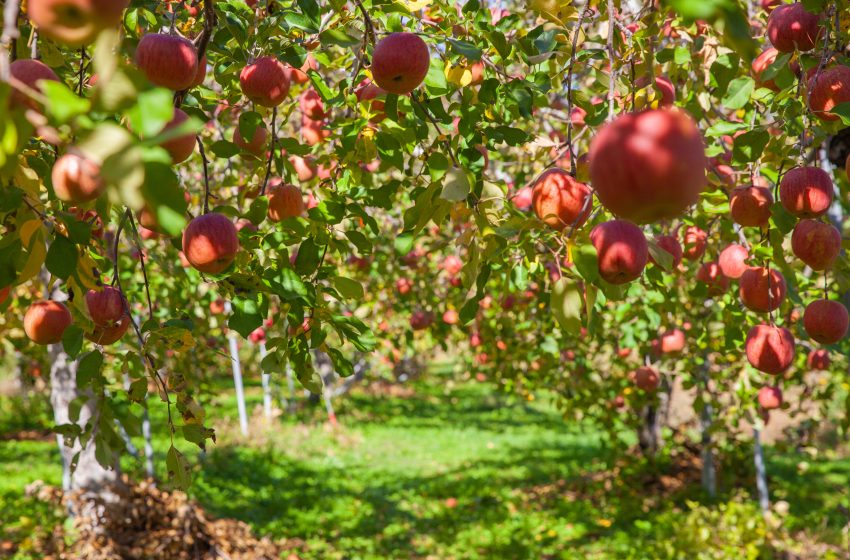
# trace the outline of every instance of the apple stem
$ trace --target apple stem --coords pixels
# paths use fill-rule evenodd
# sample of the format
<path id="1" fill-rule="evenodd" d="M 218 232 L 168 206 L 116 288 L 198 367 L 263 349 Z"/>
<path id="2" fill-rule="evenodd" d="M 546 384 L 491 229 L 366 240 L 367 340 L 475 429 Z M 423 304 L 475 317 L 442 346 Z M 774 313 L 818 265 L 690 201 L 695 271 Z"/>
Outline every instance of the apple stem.
<path id="1" fill-rule="evenodd" d="M 19 13 L 19 0 L 6 0 L 4 7 L 4 25 L 2 35 L 0 35 L 0 79 L 7 82 L 10 77 L 10 69 L 13 53 L 11 47 L 14 42 L 20 35 L 17 25 Z"/>
<path id="2" fill-rule="evenodd" d="M 269 153 L 265 175 L 260 193 L 261 196 L 265 194 L 270 176 L 272 164 L 275 152 L 276 136 L 276 129 L 277 107 L 276 105 L 272 110 L 271 131 L 271 139 Z"/>

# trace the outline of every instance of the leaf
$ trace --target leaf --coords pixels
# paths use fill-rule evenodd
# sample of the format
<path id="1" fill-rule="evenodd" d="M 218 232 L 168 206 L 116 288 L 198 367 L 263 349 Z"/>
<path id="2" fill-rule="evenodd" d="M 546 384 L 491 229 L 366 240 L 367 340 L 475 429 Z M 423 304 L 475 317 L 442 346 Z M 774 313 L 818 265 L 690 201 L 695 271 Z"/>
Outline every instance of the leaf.
<path id="1" fill-rule="evenodd" d="M 76 358 L 82 348 L 84 336 L 84 332 L 79 326 L 72 324 L 66 328 L 62 336 L 62 344 L 65 351 L 71 358 Z"/>
<path id="2" fill-rule="evenodd" d="M 191 476 L 190 467 L 184 455 L 182 454 L 172 445 L 167 452 L 166 462 L 169 481 L 182 489 L 187 489 L 191 483 Z"/>
<path id="3" fill-rule="evenodd" d="M 334 287 L 340 292 L 340 294 L 347 298 L 354 299 L 362 299 L 364 296 L 364 290 L 362 286 L 358 281 L 348 278 L 340 276 L 336 276 L 333 280 Z"/>
<path id="4" fill-rule="evenodd" d="M 77 246 L 67 238 L 58 234 L 49 247 L 45 260 L 45 266 L 50 273 L 59 278 L 65 280 L 73 273 L 77 266 L 78 254 Z"/>
<path id="5" fill-rule="evenodd" d="M 248 337 L 252 331 L 262 326 L 263 318 L 259 304 L 256 299 L 248 298 L 235 298 L 231 303 L 231 313 L 228 319 L 228 327 L 234 330 L 244 338 Z"/>
<path id="6" fill-rule="evenodd" d="M 599 279 L 598 262 L 598 258 L 596 250 L 593 245 L 588 243 L 578 247 L 576 252 L 575 246 L 572 252 L 572 256 L 579 274 L 586 280 L 591 283 L 595 282 Z"/>
<path id="7" fill-rule="evenodd" d="M 95 378 L 99 376 L 104 360 L 103 354 L 97 349 L 86 354 L 79 360 L 76 377 L 78 388 L 82 388 L 91 384 Z"/>
<path id="8" fill-rule="evenodd" d="M 647 238 L 649 252 L 653 261 L 665 271 L 669 271 L 672 269 L 673 261 L 673 255 L 666 250 L 660 247 L 654 239 L 648 239 Z"/>
<path id="9" fill-rule="evenodd" d="M 482 54 L 482 50 L 472 43 L 466 41 L 454 39 L 449 39 L 452 51 L 467 58 L 471 61 L 477 61 L 481 59 Z"/>
<path id="10" fill-rule="evenodd" d="M 321 258 L 321 252 L 320 248 L 311 237 L 303 241 L 300 246 L 297 253 L 294 265 L 296 272 L 301 275 L 305 275 L 312 274 L 319 265 Z"/>
<path id="11" fill-rule="evenodd" d="M 573 279 L 563 275 L 553 286 L 550 298 L 550 307 L 553 314 L 564 331 L 569 334 L 575 336 L 579 335 L 582 327 L 581 314 L 583 306 L 581 288 L 578 282 Z"/>
<path id="12" fill-rule="evenodd" d="M 52 80 L 41 80 L 38 84 L 47 100 L 46 108 L 48 113 L 56 120 L 58 124 L 65 124 L 75 117 L 87 113 L 90 109 L 90 102 L 83 98 L 79 97 L 64 84 L 64 83 Z"/>
<path id="13" fill-rule="evenodd" d="M 470 191 L 470 180 L 465 170 L 457 167 L 452 167 L 447 171 L 444 181 L 441 193 L 440 198 L 451 201 L 461 201 L 466 199 Z"/>
<path id="14" fill-rule="evenodd" d="M 753 79 L 747 76 L 743 76 L 732 81 L 729 85 L 726 96 L 721 101 L 724 106 L 729 109 L 739 109 L 744 107 L 748 102 L 755 87 L 755 83 Z"/>
<path id="15" fill-rule="evenodd" d="M 129 111 L 128 115 L 132 129 L 139 132 L 144 137 L 154 136 L 159 133 L 174 116 L 173 97 L 173 92 L 163 88 L 157 88 L 139 94 L 136 105 Z"/>
<path id="16" fill-rule="evenodd" d="M 754 162 L 760 158 L 770 138 L 769 133 L 764 129 L 755 129 L 740 135 L 734 139 L 733 146 L 733 156 L 736 161 L 743 163 Z"/>

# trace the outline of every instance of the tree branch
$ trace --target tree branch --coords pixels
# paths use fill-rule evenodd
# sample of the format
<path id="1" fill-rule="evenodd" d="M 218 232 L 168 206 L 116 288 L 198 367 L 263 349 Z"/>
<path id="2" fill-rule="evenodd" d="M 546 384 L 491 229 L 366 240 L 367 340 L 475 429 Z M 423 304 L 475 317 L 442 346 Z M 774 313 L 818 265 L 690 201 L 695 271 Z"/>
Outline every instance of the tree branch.
<path id="1" fill-rule="evenodd" d="M 19 0 L 5 0 L 3 15 L 4 24 L 2 34 L 0 37 L 0 80 L 8 82 L 10 77 L 10 68 L 12 57 L 11 45 L 20 35 L 17 25 L 19 10 Z"/>
<path id="2" fill-rule="evenodd" d="M 260 192 L 260 196 L 265 195 L 271 172 L 272 163 L 275 155 L 276 135 L 277 106 L 275 106 L 272 111 L 271 130 L 271 139 L 269 153 L 267 162 L 266 171 Z"/>

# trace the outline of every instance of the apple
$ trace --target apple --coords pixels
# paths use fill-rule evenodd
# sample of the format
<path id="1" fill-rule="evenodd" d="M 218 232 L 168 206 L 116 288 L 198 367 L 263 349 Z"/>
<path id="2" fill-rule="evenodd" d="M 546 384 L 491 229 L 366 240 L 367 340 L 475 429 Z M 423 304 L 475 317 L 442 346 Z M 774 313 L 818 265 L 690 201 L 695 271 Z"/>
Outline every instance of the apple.
<path id="1" fill-rule="evenodd" d="M 0 305 L 1 305 L 6 302 L 10 294 L 11 288 L 11 286 L 6 286 L 1 289 L 0 290 Z"/>
<path id="2" fill-rule="evenodd" d="M 222 298 L 211 301 L 209 306 L 211 313 L 216 314 L 224 314 L 226 307 L 225 302 Z"/>
<path id="3" fill-rule="evenodd" d="M 850 322 L 850 316 L 846 307 L 839 302 L 825 299 L 810 301 L 805 310 L 803 316 L 803 325 L 806 332 L 812 339 L 822 344 L 833 344 L 841 340 L 846 336 Z"/>
<path id="4" fill-rule="evenodd" d="M 746 339 L 746 353 L 749 363 L 758 370 L 768 374 L 777 375 L 787 370 L 793 362 L 795 349 L 794 337 L 788 329 L 766 324 L 760 324 L 751 328 Z"/>
<path id="5" fill-rule="evenodd" d="M 683 257 L 689 260 L 699 260 L 705 252 L 707 244 L 707 232 L 696 226 L 690 226 L 685 229 L 683 236 L 684 242 Z"/>
<path id="6" fill-rule="evenodd" d="M 511 201 L 518 210 L 526 211 L 532 206 L 533 202 L 534 192 L 532 187 L 526 187 L 519 188 L 510 198 Z"/>
<path id="7" fill-rule="evenodd" d="M 451 309 L 445 311 L 442 317 L 444 323 L 451 325 L 456 325 L 459 321 L 459 316 L 458 311 Z"/>
<path id="8" fill-rule="evenodd" d="M 314 146 L 323 142 L 330 135 L 330 131 L 324 126 L 324 121 L 318 121 L 311 119 L 305 115 L 302 115 L 301 132 L 302 137 L 307 144 L 311 146 Z"/>
<path id="9" fill-rule="evenodd" d="M 194 153 L 196 145 L 196 136 L 190 133 L 176 137 L 161 143 L 161 147 L 165 149 L 169 154 L 174 164 L 178 164 L 184 162 Z M 189 119 L 188 115 L 181 109 L 175 107 L 173 118 L 164 126 L 163 131 L 164 132 L 177 127 Z"/>
<path id="10" fill-rule="evenodd" d="M 405 295 L 409 293 L 412 289 L 414 285 L 413 281 L 408 278 L 398 278 L 395 283 L 396 289 L 400 295 Z"/>
<path id="11" fill-rule="evenodd" d="M 675 269 L 680 265 L 683 255 L 682 247 L 677 238 L 672 235 L 663 235 L 655 238 L 655 242 L 657 246 L 671 255 L 673 259 L 672 264 L 672 268 Z M 650 254 L 650 256 L 650 261 L 657 265 Z"/>
<path id="12" fill-rule="evenodd" d="M 729 286 L 729 281 L 727 277 L 723 275 L 717 262 L 706 262 L 701 265 L 697 272 L 695 277 L 697 282 L 705 283 L 708 287 L 708 293 L 711 295 L 719 295 L 726 292 Z"/>
<path id="13" fill-rule="evenodd" d="M 322 120 L 327 117 L 321 97 L 315 89 L 310 88 L 303 91 L 299 98 L 299 106 L 302 114 L 313 120 Z"/>
<path id="14" fill-rule="evenodd" d="M 767 29 L 767 35 L 771 43 L 779 52 L 788 53 L 798 50 L 803 52 L 811 50 L 816 46 L 817 39 L 823 30 L 820 24 L 820 16 L 807 11 L 801 2 L 777 6 L 769 15 Z"/>
<path id="15" fill-rule="evenodd" d="M 188 89 L 196 79 L 199 63 L 196 50 L 192 42 L 182 36 L 156 33 L 148 33 L 142 37 L 136 49 L 134 60 L 136 65 L 140 68 L 152 84 L 177 91 Z"/>
<path id="16" fill-rule="evenodd" d="M 560 168 L 552 168 L 541 174 L 535 182 L 532 188 L 532 206 L 538 218 L 554 229 L 561 230 L 567 227 L 581 227 L 587 219 L 592 208 L 592 194 L 590 188 L 574 179 L 570 174 Z"/>
<path id="17" fill-rule="evenodd" d="M 705 156 L 703 139 L 693 119 L 683 111 L 668 109 L 658 109 L 622 115 L 603 126 L 593 139 L 590 148 L 590 168 L 591 182 L 601 203 L 616 216 L 641 224 L 678 217 L 690 206 L 698 201 L 700 193 L 707 184 L 706 175 L 707 160 Z"/>
<path id="18" fill-rule="evenodd" d="M 722 274 L 728 278 L 733 279 L 739 279 L 749 267 L 746 263 L 749 257 L 748 249 L 738 244 L 731 244 L 722 250 L 718 259 L 718 265 Z"/>
<path id="19" fill-rule="evenodd" d="M 781 388 L 773 386 L 763 386 L 758 393 L 757 400 L 762 409 L 769 410 L 780 408 L 783 401 Z"/>
<path id="20" fill-rule="evenodd" d="M 38 83 L 42 80 L 60 81 L 60 79 L 52 69 L 41 61 L 30 59 L 18 59 L 11 63 L 10 68 L 10 75 L 35 91 L 40 93 L 44 92 Z M 13 89 L 11 94 L 12 106 L 24 106 L 34 110 L 38 110 L 38 105 L 35 101 L 16 89 Z"/>
<path id="21" fill-rule="evenodd" d="M 312 180 L 316 175 L 318 169 L 313 156 L 307 155 L 306 157 L 296 156 L 292 156 L 289 160 L 295 169 L 299 181 L 304 182 Z"/>
<path id="22" fill-rule="evenodd" d="M 125 299 L 120 291 L 110 286 L 105 286 L 100 290 L 91 289 L 86 292 L 85 299 L 87 309 L 90 317 L 97 327 L 114 326 L 125 314 Z"/>
<path id="23" fill-rule="evenodd" d="M 458 256 L 454 255 L 449 255 L 444 258 L 441 264 L 441 268 L 443 268 L 449 276 L 454 276 L 458 274 L 462 271 L 464 265 L 462 260 Z"/>
<path id="24" fill-rule="evenodd" d="M 810 351 L 807 357 L 807 365 L 810 370 L 828 370 L 831 364 L 831 359 L 829 353 L 826 349 L 818 349 Z"/>
<path id="25" fill-rule="evenodd" d="M 182 244 L 183 252 L 188 263 L 200 272 L 212 274 L 219 274 L 228 268 L 234 260 L 237 253 L 240 248 L 236 229 L 231 220 L 222 214 L 212 212 L 201 215 L 190 221 L 183 233 Z"/>
<path id="26" fill-rule="evenodd" d="M 792 234 L 791 243 L 792 250 L 795 255 L 813 270 L 820 271 L 830 269 L 839 255 L 841 248 L 841 233 L 831 224 L 809 219 L 802 219 L 795 227 Z"/>
<path id="27" fill-rule="evenodd" d="M 41 345 L 55 344 L 60 342 L 66 329 L 72 322 L 72 317 L 69 310 L 64 304 L 50 300 L 33 302 L 26 311 L 23 322 L 26 335 L 34 342 Z"/>
<path id="28" fill-rule="evenodd" d="M 655 392 L 660 385 L 661 381 L 660 374 L 657 369 L 650 367 L 640 367 L 629 374 L 629 377 L 639 389 L 648 392 Z"/>
<path id="29" fill-rule="evenodd" d="M 423 330 L 429 327 L 433 321 L 433 315 L 429 312 L 418 310 L 411 315 L 409 322 L 410 325 L 413 330 Z"/>
<path id="30" fill-rule="evenodd" d="M 623 284 L 637 279 L 643 271 L 648 260 L 648 246 L 645 236 L 639 227 L 627 220 L 613 220 L 599 224 L 590 232 L 590 239 L 597 252 L 599 273 L 602 278 L 612 284 Z"/>
<path id="31" fill-rule="evenodd" d="M 89 202 L 99 197 L 104 191 L 106 186 L 100 175 L 100 166 L 91 160 L 75 153 L 67 153 L 56 160 L 51 172 L 51 178 L 56 197 L 65 202 L 76 203 Z"/>
<path id="32" fill-rule="evenodd" d="M 369 102 L 370 111 L 373 115 L 369 120 L 374 124 L 381 122 L 386 118 L 384 98 L 388 92 L 371 81 L 364 80 L 354 92 L 357 98 L 358 102 Z"/>
<path id="33" fill-rule="evenodd" d="M 240 73 L 240 84 L 243 94 L 256 104 L 266 107 L 274 107 L 280 105 L 288 95 L 290 84 L 286 68 L 282 63 L 272 56 L 262 56 L 243 68 Z"/>
<path id="34" fill-rule="evenodd" d="M 820 120 L 834 121 L 839 119 L 838 115 L 829 112 L 836 106 L 850 101 L 850 66 L 838 65 L 823 70 L 811 78 L 808 84 L 809 94 L 809 107 Z"/>
<path id="35" fill-rule="evenodd" d="M 762 79 L 762 74 L 770 65 L 774 63 L 779 53 L 776 48 L 771 47 L 766 49 L 753 60 L 751 66 L 752 73 L 755 79 L 757 87 L 763 87 L 775 91 L 779 91 L 780 89 L 773 79 Z"/>
<path id="36" fill-rule="evenodd" d="M 93 331 L 89 333 L 85 333 L 85 338 L 102 346 L 106 346 L 114 343 L 121 339 L 127 331 L 130 325 L 130 316 L 124 315 L 114 325 L 100 326 L 96 326 Z"/>
<path id="37" fill-rule="evenodd" d="M 730 199 L 730 212 L 733 222 L 746 227 L 759 227 L 767 225 L 771 216 L 771 207 L 774 201 L 770 189 L 762 186 L 751 185 L 739 187 L 733 190 Z"/>
<path id="38" fill-rule="evenodd" d="M 657 76 L 655 79 L 655 86 L 661 95 L 659 106 L 664 107 L 672 106 L 675 102 L 675 88 L 670 79 L 664 76 Z"/>
<path id="39" fill-rule="evenodd" d="M 40 37 L 44 37 L 73 48 L 79 48 L 92 42 L 103 29 L 117 27 L 121 22 L 124 9 L 128 6 L 130 0 L 27 0 L 27 16 L 37 29 Z"/>
<path id="40" fill-rule="evenodd" d="M 318 70 L 318 62 L 312 54 L 308 54 L 307 58 L 300 68 L 296 68 L 291 66 L 286 66 L 287 75 L 291 83 L 294 83 L 302 85 L 308 83 L 310 79 L 307 73 L 309 69 Z"/>
<path id="41" fill-rule="evenodd" d="M 828 173 L 818 167 L 797 167 L 789 171 L 783 176 L 779 186 L 780 202 L 790 213 L 801 218 L 817 218 L 827 211 L 832 202 L 834 194 L 833 183 Z"/>
<path id="42" fill-rule="evenodd" d="M 265 331 L 263 327 L 259 327 L 252 331 L 249 335 L 249 340 L 254 343 L 258 344 L 265 341 L 266 335 Z"/>
<path id="43" fill-rule="evenodd" d="M 422 39 L 414 33 L 398 32 L 387 35 L 375 45 L 372 56 L 371 71 L 375 83 L 380 87 L 389 92 L 401 95 L 410 93 L 421 84 L 428 72 L 430 65 L 430 55 L 428 47 Z"/>
<path id="44" fill-rule="evenodd" d="M 783 275 L 777 270 L 764 267 L 750 267 L 741 275 L 739 285 L 739 294 L 744 306 L 753 311 L 766 313 L 776 309 L 783 303 L 786 293 L 786 283 Z"/>
<path id="45" fill-rule="evenodd" d="M 305 206 L 302 192 L 297 186 L 289 184 L 276 184 L 270 186 L 267 192 L 269 204 L 267 214 L 270 221 L 279 222 L 285 219 L 302 216 L 305 211 Z"/>
<path id="46" fill-rule="evenodd" d="M 264 156 L 269 133 L 265 126 L 260 125 L 255 128 L 253 135 L 250 141 L 246 141 L 242 136 L 238 125 L 235 129 L 233 135 L 233 142 L 243 150 L 261 158 Z"/>
<path id="47" fill-rule="evenodd" d="M 658 348 L 662 354 L 675 354 L 684 350 L 686 343 L 685 333 L 679 329 L 663 331 L 658 338 Z"/>
<path id="48" fill-rule="evenodd" d="M 198 62 L 192 82 L 189 87 L 190 89 L 202 85 L 206 77 L 207 66 L 208 62 L 206 54 Z"/>

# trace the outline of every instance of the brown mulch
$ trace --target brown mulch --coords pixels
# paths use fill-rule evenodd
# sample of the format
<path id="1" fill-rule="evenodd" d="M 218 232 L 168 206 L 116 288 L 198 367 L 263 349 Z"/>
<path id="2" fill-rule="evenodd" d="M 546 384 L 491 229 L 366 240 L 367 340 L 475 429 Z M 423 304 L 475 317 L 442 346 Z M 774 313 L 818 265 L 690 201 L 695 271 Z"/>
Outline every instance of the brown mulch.
<path id="1" fill-rule="evenodd" d="M 50 429 L 41 429 L 39 430 L 20 430 L 13 432 L 0 433 L 0 441 L 51 441 L 55 440 L 56 436 Z"/>
<path id="2" fill-rule="evenodd" d="M 158 559 L 181 560 L 277 560 L 288 551 L 288 560 L 299 560 L 296 551 L 304 546 L 302 541 L 284 539 L 277 541 L 254 536 L 249 526 L 243 522 L 231 519 L 214 519 L 182 491 L 163 491 L 146 481 L 137 484 L 125 479 L 125 486 L 115 488 L 115 499 L 107 503 L 99 499 L 92 499 L 79 492 L 64 494 L 60 489 L 44 485 L 33 485 L 27 492 L 48 503 L 59 504 L 75 513 L 73 532 L 63 540 L 73 543 L 65 546 L 62 540 L 53 538 L 50 558 L 57 560 L 83 559 L 90 560 L 139 560 Z"/>

